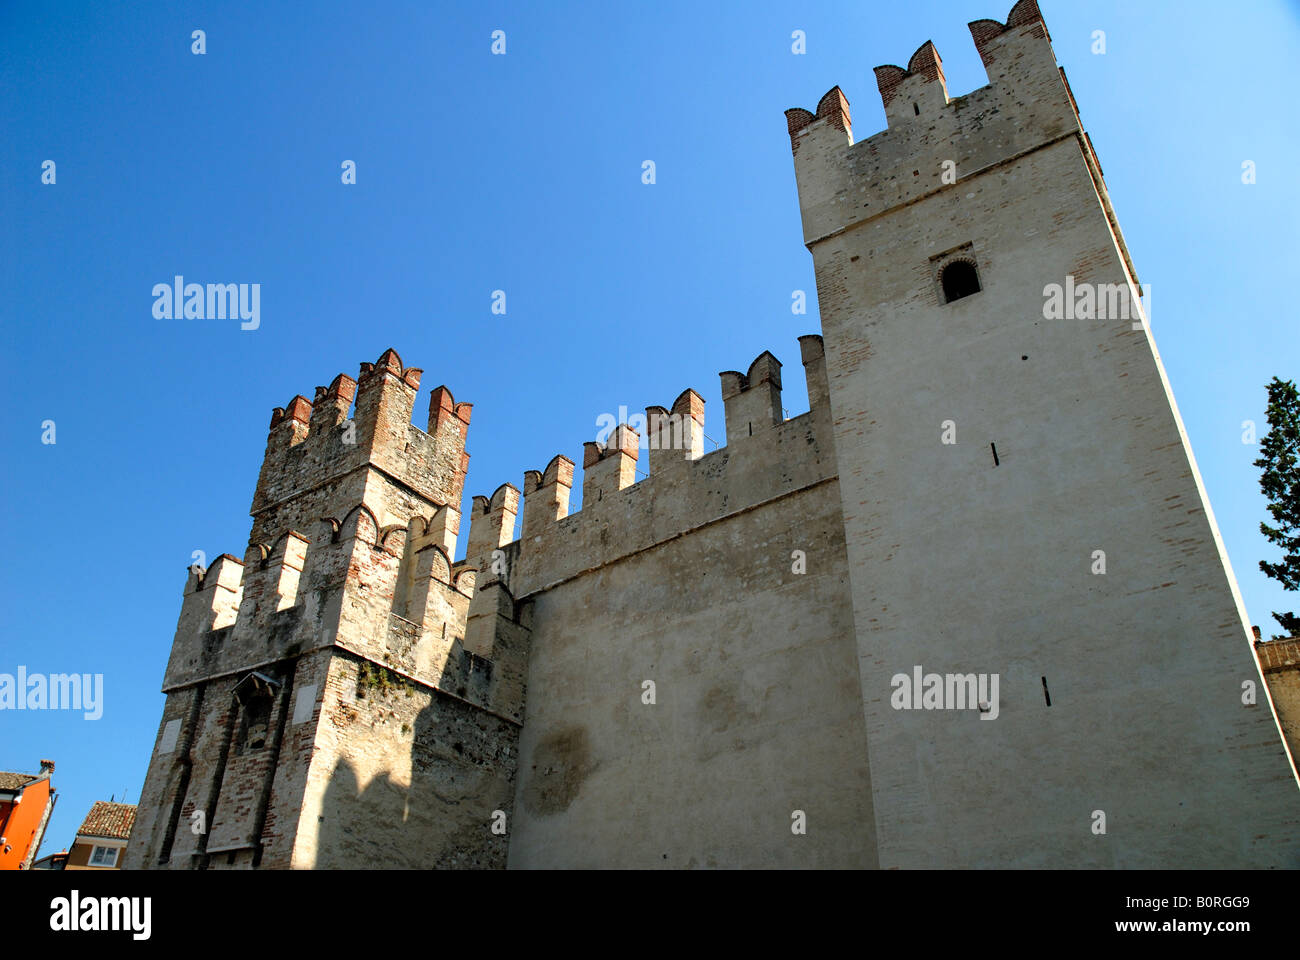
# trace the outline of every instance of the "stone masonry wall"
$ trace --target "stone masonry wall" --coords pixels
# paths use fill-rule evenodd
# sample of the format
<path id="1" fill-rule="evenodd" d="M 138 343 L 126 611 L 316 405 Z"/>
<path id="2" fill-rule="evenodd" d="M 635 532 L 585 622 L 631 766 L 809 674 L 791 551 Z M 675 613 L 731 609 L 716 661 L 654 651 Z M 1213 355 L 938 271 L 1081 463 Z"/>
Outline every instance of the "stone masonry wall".
<path id="1" fill-rule="evenodd" d="M 1021 0 L 1006 27 L 985 20 L 971 25 L 992 86 L 949 102 L 926 48 L 896 96 L 918 94 L 917 110 L 890 108 L 890 130 L 854 144 L 839 91 L 817 113 L 790 113 L 806 242 L 814 256 L 826 351 L 881 867 L 1255 867 L 1300 865 L 1300 799 L 1268 706 L 1242 704 L 1241 682 L 1257 677 L 1239 599 L 1155 346 L 1135 296 L 1131 314 L 1103 319 L 1045 320 L 1045 295 L 1049 284 L 1117 284 L 1127 293 L 1135 282 L 1088 143 L 1032 0 Z M 928 672 L 1000 676 L 1000 712 L 986 721 L 974 710 L 896 710 L 892 677 Z M 938 274 L 952 258 L 975 264 L 981 290 L 946 303 Z M 943 182 L 944 160 L 955 160 L 956 183 Z M 898 78 L 880 67 L 882 93 Z"/>
<path id="2" fill-rule="evenodd" d="M 1300 636 L 1284 639 L 1257 643 L 1255 647 L 1270 694 L 1277 713 L 1281 728 L 1294 762 L 1300 758 Z"/>
<path id="3" fill-rule="evenodd" d="M 526 501 L 524 524 L 535 533 L 510 550 L 509 590 L 532 604 L 527 720 L 523 728 L 509 862 L 511 867 L 871 867 L 876 865 L 870 783 L 846 590 L 844 548 L 819 337 L 803 338 L 813 411 L 786 421 L 781 418 L 779 363 L 766 353 L 745 374 L 723 373 L 728 445 L 701 458 L 657 449 L 649 477 L 632 484 L 627 471 L 599 474 L 596 488 L 584 484 L 583 510 L 564 519 L 530 528 Z M 807 834 L 793 832 L 794 817 L 806 818 Z M 654 683 L 654 703 L 645 702 L 647 680 Z"/>
<path id="4" fill-rule="evenodd" d="M 505 868 L 508 835 L 493 831 L 494 822 L 506 829 L 512 813 L 517 723 L 475 707 L 459 698 L 396 675 L 385 675 L 360 658 L 336 654 L 331 660 L 313 747 L 311 769 L 302 805 L 292 865 L 297 868 L 380 868 L 384 869 Z"/>

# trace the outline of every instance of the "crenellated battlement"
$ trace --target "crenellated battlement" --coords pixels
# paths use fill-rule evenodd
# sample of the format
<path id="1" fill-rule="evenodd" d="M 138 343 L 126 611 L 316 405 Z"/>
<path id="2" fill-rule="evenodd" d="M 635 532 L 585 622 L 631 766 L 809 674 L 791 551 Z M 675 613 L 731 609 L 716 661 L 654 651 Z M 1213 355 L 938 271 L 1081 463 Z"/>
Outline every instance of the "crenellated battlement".
<path id="1" fill-rule="evenodd" d="M 208 568 L 191 568 L 164 686 L 168 690 L 296 657 L 317 649 L 338 647 L 456 696 L 477 696 L 480 703 L 509 717 L 522 709 L 522 687 L 507 669 L 493 669 L 490 642 L 472 657 L 463 645 L 480 560 L 512 537 L 519 501 L 519 490 L 506 483 L 490 498 L 474 498 L 468 560 L 454 563 L 461 522 L 459 504 L 469 457 L 464 448 L 472 407 L 441 385 L 431 393 L 426 431 L 410 423 L 422 371 L 405 365 L 391 348 L 374 363 L 362 363 L 356 380 L 342 373 L 315 391 L 313 401 L 300 394 L 272 413 L 266 453 L 252 507 L 253 527 L 242 561 L 225 553 Z"/>
<path id="2" fill-rule="evenodd" d="M 460 503 L 468 461 L 465 444 L 473 405 L 456 402 L 450 390 L 444 385 L 432 391 L 426 430 L 421 430 L 410 421 L 423 371 L 405 367 L 396 351 L 389 349 L 374 363 L 362 363 L 357 380 L 340 373 L 327 387 L 317 387 L 313 402 L 298 394 L 272 414 L 265 456 L 250 512 L 255 519 L 253 540 L 274 536 L 287 526 L 300 525 L 321 514 L 313 491 L 339 484 L 364 469 L 375 469 L 406 487 L 428 508 Z"/>
<path id="3" fill-rule="evenodd" d="M 512 484 L 504 482 L 490 497 L 476 496 L 472 498 L 470 522 L 470 532 L 466 555 L 468 560 L 480 560 L 491 556 L 492 552 L 513 539 L 513 533 L 519 506 L 520 491 Z"/>
<path id="4" fill-rule="evenodd" d="M 1020 0 L 1010 10 L 1005 24 L 991 19 L 982 19 L 967 24 L 984 66 L 988 67 L 996 58 L 997 41 L 1001 40 L 1008 32 L 1022 28 L 1029 28 L 1024 32 L 1031 36 L 1040 37 L 1050 42 L 1050 36 L 1038 6 L 1036 0 Z"/>
<path id="5" fill-rule="evenodd" d="M 720 373 L 726 421 L 726 445 L 703 454 L 704 400 L 694 389 L 683 390 L 670 408 L 654 405 L 645 408 L 649 476 L 637 480 L 642 435 L 629 424 L 618 424 L 606 440 L 584 443 L 581 510 L 569 513 L 575 463 L 559 454 L 544 469 L 524 473 L 524 509 L 522 532 L 502 579 L 513 597 L 525 597 L 549 583 L 678 536 L 690 530 L 835 477 L 826 369 L 821 335 L 808 335 L 799 338 L 810 402 L 810 412 L 788 419 L 783 416 L 780 360 L 768 350 L 758 355 L 744 373 L 733 370 Z M 479 561 L 481 587 L 487 557 L 511 543 L 518 491 L 506 483 L 490 498 L 474 497 L 469 556 Z"/>
<path id="6" fill-rule="evenodd" d="M 893 64 L 874 67 L 874 71 L 889 125 L 893 126 L 906 120 L 909 112 L 914 116 L 927 115 L 948 104 L 947 84 L 938 52 L 933 43 L 927 40 L 910 58 L 906 70 Z"/>
<path id="7" fill-rule="evenodd" d="M 941 57 L 932 41 L 927 40 L 910 56 L 906 69 L 891 63 L 873 68 L 890 129 L 918 117 L 931 118 L 938 109 L 950 103 Z M 987 18 L 967 24 L 991 83 L 1017 75 L 1012 63 L 1030 49 L 1019 42 L 1024 39 L 1043 40 L 1050 51 L 1050 38 L 1036 0 L 1019 0 L 1011 10 L 1005 24 Z M 852 136 L 848 100 L 837 85 L 824 95 L 814 113 L 802 108 L 786 110 L 789 133 L 797 153 L 799 145 L 796 135 L 818 122 Z M 999 61 L 1003 61 L 996 73 L 989 68 Z"/>
<path id="8" fill-rule="evenodd" d="M 769 352 L 765 351 L 753 361 L 745 375 L 733 370 L 720 373 L 722 398 L 724 402 L 727 444 L 748 438 L 781 422 L 783 418 L 781 395 L 780 362 Z"/>
<path id="9" fill-rule="evenodd" d="M 164 682 L 164 691 L 272 664 L 320 649 L 339 647 L 462 699 L 477 690 L 480 704 L 510 717 L 522 709 L 489 681 L 493 675 L 511 687 L 510 697 L 523 693 L 510 671 L 492 668 L 491 644 L 475 655 L 477 666 L 471 667 L 464 640 L 479 569 L 472 561 L 452 562 L 458 513 L 445 506 L 429 517 L 415 516 L 405 525 L 380 525 L 370 507 L 360 503 L 340 518 L 324 517 L 308 532 L 287 531 L 271 543 L 250 543 L 243 560 L 221 554 L 207 570 L 196 565 L 188 573 L 182 610 Z M 499 493 L 496 515 L 502 518 L 509 485 Z"/>
<path id="10" fill-rule="evenodd" d="M 632 485 L 636 480 L 636 464 L 639 454 L 640 438 L 638 432 L 626 424 L 618 424 L 606 442 L 587 441 L 584 445 L 583 470 L 583 505 L 596 504 L 604 498 Z"/>
<path id="11" fill-rule="evenodd" d="M 855 142 L 849 117 L 849 102 L 839 87 L 833 87 L 820 101 L 815 113 L 799 107 L 785 111 L 794 157 L 807 247 L 942 190 L 970 192 L 976 178 L 1032 151 L 1073 139 L 1084 156 L 1118 235 L 1100 170 L 1063 71 L 1057 64 L 1048 33 L 1035 0 L 1019 0 L 1004 23 L 983 19 L 968 24 L 990 83 L 964 96 L 950 98 L 939 52 L 929 40 L 914 52 L 905 69 L 891 63 L 874 68 L 888 127 L 866 139 Z"/>
<path id="12" fill-rule="evenodd" d="M 695 390 L 688 388 L 679 395 L 671 407 L 653 406 L 646 408 L 647 441 L 648 453 L 647 465 L 650 473 L 664 469 L 664 464 L 671 459 L 696 460 L 703 454 L 704 434 L 704 400 Z"/>
<path id="13" fill-rule="evenodd" d="M 574 462 L 567 457 L 557 454 L 543 471 L 525 470 L 524 498 L 525 502 L 522 540 L 529 540 L 543 533 L 551 523 L 567 517 L 574 474 Z"/>

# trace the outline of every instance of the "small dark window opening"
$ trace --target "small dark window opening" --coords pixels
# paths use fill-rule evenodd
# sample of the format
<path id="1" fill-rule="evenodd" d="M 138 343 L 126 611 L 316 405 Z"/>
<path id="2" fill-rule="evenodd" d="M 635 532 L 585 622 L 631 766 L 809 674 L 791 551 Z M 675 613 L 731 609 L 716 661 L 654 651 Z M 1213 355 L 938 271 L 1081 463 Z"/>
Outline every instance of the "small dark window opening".
<path id="1" fill-rule="evenodd" d="M 246 707 L 246 730 L 244 746 L 246 750 L 257 750 L 264 747 L 267 740 L 272 702 L 269 697 L 254 697 Z"/>
<path id="2" fill-rule="evenodd" d="M 980 285 L 974 265 L 967 261 L 961 260 L 956 260 L 944 267 L 940 279 L 946 304 L 981 291 Z"/>
<path id="3" fill-rule="evenodd" d="M 915 115 L 919 115 L 919 107 L 918 105 L 915 101 L 913 104 L 914 109 L 914 113 Z"/>

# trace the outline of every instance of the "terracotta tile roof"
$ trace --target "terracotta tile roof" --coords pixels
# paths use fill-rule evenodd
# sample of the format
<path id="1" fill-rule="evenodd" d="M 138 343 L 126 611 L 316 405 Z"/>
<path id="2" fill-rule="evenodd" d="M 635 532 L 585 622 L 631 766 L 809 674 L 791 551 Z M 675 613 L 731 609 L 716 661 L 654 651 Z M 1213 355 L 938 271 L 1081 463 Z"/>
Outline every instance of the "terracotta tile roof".
<path id="1" fill-rule="evenodd" d="M 38 779 L 39 775 L 0 771 L 0 790 L 17 790 L 26 784 Z"/>
<path id="2" fill-rule="evenodd" d="M 78 836 L 83 835 L 106 838 L 125 839 L 129 837 L 136 813 L 137 805 L 100 801 L 96 801 L 78 831 Z"/>

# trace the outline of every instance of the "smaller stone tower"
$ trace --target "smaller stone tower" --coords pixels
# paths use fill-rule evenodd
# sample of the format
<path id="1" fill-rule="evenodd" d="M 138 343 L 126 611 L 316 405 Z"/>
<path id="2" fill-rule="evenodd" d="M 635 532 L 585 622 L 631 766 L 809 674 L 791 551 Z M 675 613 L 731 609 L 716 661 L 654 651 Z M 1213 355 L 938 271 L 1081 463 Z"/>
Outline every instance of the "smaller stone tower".
<path id="1" fill-rule="evenodd" d="M 474 598 L 477 563 L 511 531 L 519 493 L 507 484 L 489 501 L 476 497 L 468 560 L 453 564 L 468 457 L 464 449 L 471 409 L 443 385 L 432 392 L 426 431 L 410 423 L 421 374 L 390 349 L 353 379 L 341 373 L 311 401 L 300 395 L 275 411 L 252 507 L 253 530 L 242 560 L 228 554 L 191 569 L 163 689 L 167 698 L 125 866 L 132 868 L 427 866 L 502 866 L 506 840 L 491 831 L 495 811 L 510 811 L 527 634 L 504 587 L 491 578 Z"/>

